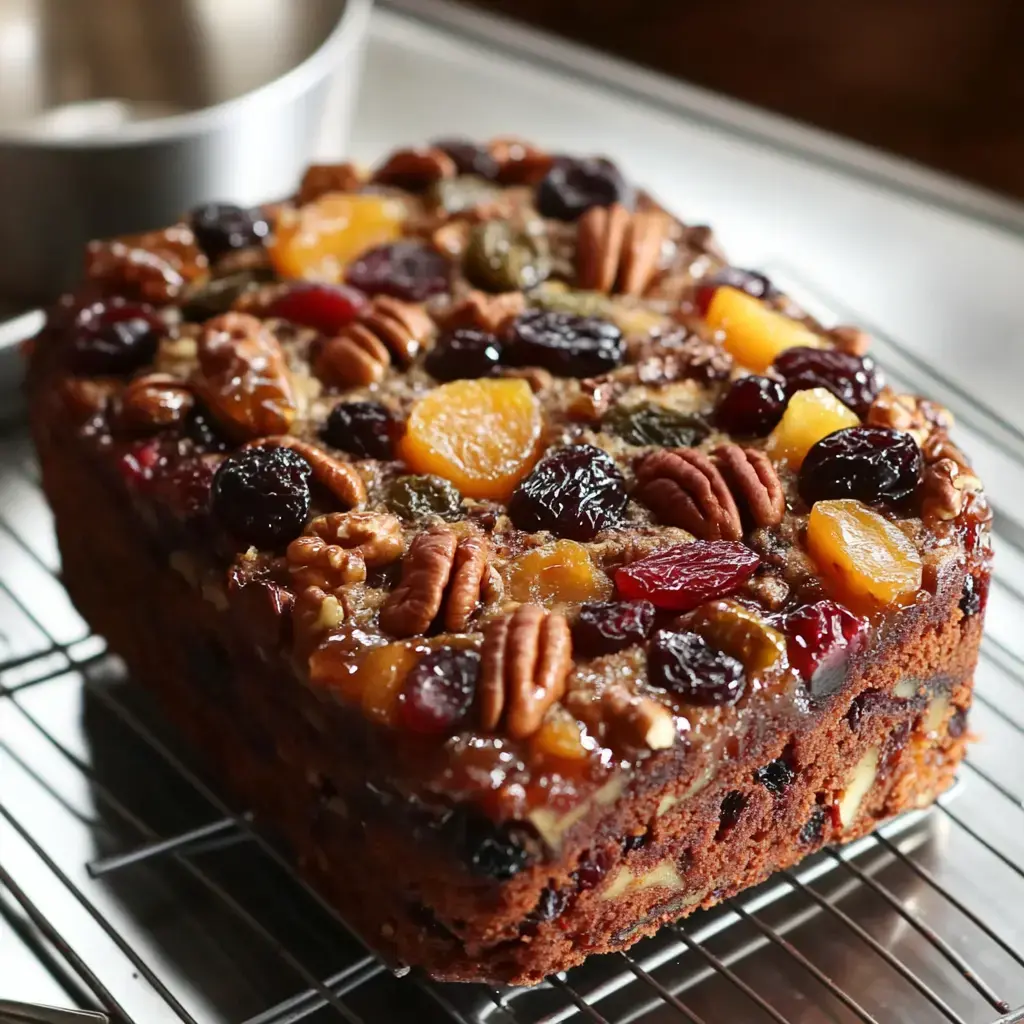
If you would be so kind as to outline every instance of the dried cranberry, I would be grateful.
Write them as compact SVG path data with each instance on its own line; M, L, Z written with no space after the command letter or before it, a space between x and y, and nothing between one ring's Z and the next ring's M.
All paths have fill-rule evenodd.
M796 609L786 616L784 627L790 664L806 682L812 695L823 697L835 692L841 685L845 676L848 656L860 646L868 628L868 622L833 601L825 599Z
M860 357L834 349L820 349L808 347L793 347L782 352L775 360L773 368L785 381L788 395L804 389L825 388L851 409L862 416L866 413L885 382L870 357Z
M661 629L653 638L648 648L648 663L650 682L680 695L689 703L704 706L726 705L735 703L742 695L745 685L744 668L738 660L723 652L712 648L701 635L691 632L675 632Z
M782 795L795 778L796 773L784 757L772 761L753 772L756 780L775 795Z
M260 211L246 208L231 203L208 203L194 208L190 215L190 223L198 245L210 260L215 260L227 252L262 244L270 230L268 222Z
M114 375L129 373L151 362L155 355L164 325L149 305L129 303L118 297L105 301L97 302L80 310L75 319L70 340L70 360L73 371L81 374Z
M615 576L617 590L628 599L649 599L658 608L679 611L691 610L706 601L732 593L749 578L760 563L759 555L743 544L725 541L695 541L658 552L618 569Z
M827 808L820 806L815 806L812 811L810 817L801 829L798 837L800 842L805 845L815 845L821 842L826 824L831 816Z
M340 402L333 407L329 414L322 433L325 440L333 446L361 458L387 460L393 457L393 438L398 425L391 412L381 403L369 401Z
M402 726L412 732L427 734L447 733L464 718L473 701L479 672L480 656L476 651L442 649L425 655L410 672L404 682L398 707L398 718Z
M987 601L988 577L984 576L980 580L971 574L966 574L959 604L960 609L965 617L971 617L980 613L984 608Z
M747 798L739 791L729 791L723 799L720 808L719 827L715 839L720 839L737 824L741 815L747 804Z
M547 530L560 537L581 541L591 540L600 530L618 523L628 501L624 478L613 459L603 450L590 445L576 445L552 450L516 488L511 497L508 510L513 523L520 529L528 531Z
M596 206L606 207L616 203L632 209L635 199L634 191L613 163L603 158L579 158L559 157L537 187L536 200L537 209L543 216L564 221L574 221L590 208Z
M266 311L267 315L312 328L324 334L333 335L354 320L366 304L366 297L359 291L342 285L311 282L301 282L294 284L270 303Z
M836 431L817 442L809 451L801 467L798 482L799 493L807 504L829 499L853 498L868 504L899 501L914 493L920 480L923 462L921 450L916 440L908 433L880 427L858 426Z
M508 358L515 364L543 367L557 376L582 378L601 375L618 367L624 360L626 348L622 333L616 325L599 318L545 310L531 310L519 316L512 327Z
M648 601L611 601L587 603L581 606L578 616L572 627L573 649L577 654L588 657L610 654L635 644L642 643L649 635L654 625L655 607Z
M211 497L211 512L220 525L242 543L268 548L280 547L300 534L309 515L311 497L309 488L310 466L300 454L288 448L247 448L229 455L220 466L214 479Z
M346 274L346 283L370 295L386 295L409 302L419 302L448 289L451 270L451 264L443 255L427 245L417 241L401 241L371 248L350 264Z
M715 292L719 287L729 287L743 291L755 298L769 300L777 297L781 294L764 274L749 270L733 267L726 267L711 275L700 283L695 294L695 303L697 310L702 317L706 316Z
M473 379L491 375L501 362L503 345L499 338L487 332L471 329L456 329L441 335L434 347L426 356L425 365L426 371L439 380L446 381L461 379Z
M441 139L431 143L432 147L440 150L452 159L460 175L473 175L491 181L497 180L500 170L499 164L485 146L465 139Z
M763 376L750 375L736 379L721 400L716 411L716 422L720 428L734 435L743 435L759 437L767 435L781 419L787 402L787 397L784 387L779 381Z

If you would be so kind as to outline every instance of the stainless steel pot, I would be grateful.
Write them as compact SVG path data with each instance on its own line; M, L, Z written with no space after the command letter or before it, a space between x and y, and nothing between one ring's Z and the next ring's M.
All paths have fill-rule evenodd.
M223 198L247 204L284 195L293 190L329 103L335 138L347 131L370 4L365 0L0 0L0 298L24 303L46 299L75 279L81 267L81 248L89 239L164 225L200 201Z

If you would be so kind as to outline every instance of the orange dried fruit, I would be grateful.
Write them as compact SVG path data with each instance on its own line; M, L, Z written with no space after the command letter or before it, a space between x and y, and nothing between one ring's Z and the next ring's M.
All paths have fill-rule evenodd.
M773 310L762 301L739 289L723 286L715 289L705 315L708 324L723 335L723 346L738 363L757 373L766 371L782 351L794 347L823 347L822 339L799 322Z
M790 398L782 418L769 436L766 449L769 456L776 462L786 461L794 469L799 468L808 452L818 441L840 429L859 425L860 421L857 415L825 388L816 388L797 392Z
M412 407L400 448L400 456L415 473L440 476L452 482L463 495L476 499L507 500L515 486L530 470L538 457L542 426L541 408L528 383L519 379L454 380L429 392Z
M393 643L373 649L363 659L345 689L360 701L363 711L367 718L378 723L390 725L394 723L397 701L406 677L419 659L411 645L404 643Z
M922 582L922 560L913 543L899 528L873 509L854 499L818 501L811 510L807 528L807 544L809 552L834 595L857 612L866 613L911 603Z
M594 562L585 546L571 540L562 540L527 552L510 563L506 570L509 597L516 601L545 604L553 602L578 602L603 601L611 595L612 587L610 579Z
M548 715L530 741L532 751L537 755L571 761L585 760L590 752L584 741L584 737L579 723L564 709L560 708Z
M400 237L407 210L401 201L387 196L337 193L329 193L302 207L283 211L267 246L274 269L284 278L300 278L339 282L347 264L368 249Z

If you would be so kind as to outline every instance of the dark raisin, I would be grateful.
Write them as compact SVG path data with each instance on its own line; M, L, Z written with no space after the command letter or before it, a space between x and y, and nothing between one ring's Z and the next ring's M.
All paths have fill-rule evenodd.
M949 721L947 728L949 737L954 739L958 738L964 734L967 728L967 719L968 715L965 709L956 707Z
M511 826L495 824L477 812L468 811L454 813L446 827L461 858L472 873L503 882L513 877L529 863L529 853L523 846L518 835Z
M221 435L213 422L200 410L194 409L184 424L184 433L192 442L197 450L201 452L226 452L230 446L228 441Z
M784 379L789 396L800 390L826 388L855 413L864 416L885 383L870 357L860 357L834 349L822 349L806 347L794 347L780 353L772 367Z
M755 298L769 300L779 297L781 293L772 284L767 276L758 272L735 267L725 267L702 281L698 286L695 297L695 304L701 316L706 316L715 291L720 287L729 287L743 291Z
M536 906L531 915L535 920L543 922L552 920L559 916L565 909L568 903L568 895L560 890L553 888L550 885L543 890Z
M985 604L986 588L978 582L975 576L967 574L964 581L963 589L959 604L960 609L965 617L972 617L981 612Z
M621 330L611 322L597 318L540 310L531 310L519 316L512 326L508 355L510 361L518 365L539 366L558 376L583 378L602 375L618 367L624 360L626 348Z
M822 698L838 690L845 678L849 656L859 648L868 629L868 623L834 601L823 599L813 604L802 606L789 613L784 622L790 664L807 684L812 696Z
M727 705L735 703L743 693L745 686L744 668L738 660L723 652L712 648L701 635L691 632L675 632L661 629L653 638L648 648L648 665L650 682L678 694L687 702L703 706Z
M452 264L440 253L423 243L415 241L400 241L370 249L351 263L346 271L346 283L370 295L385 295L409 302L421 302L433 295L448 290Z
M564 221L573 221L593 206L611 206L614 202L631 209L635 201L634 192L615 165L607 159L599 158L576 159L567 157L559 157L537 187L536 200L537 209L543 216Z
M163 325L150 306L125 302L121 297L95 303L82 309L76 317L70 340L70 358L72 370L78 374L117 375L129 373L151 362L156 353Z
M413 521L434 515L450 521L457 521L463 517L462 494L447 480L441 477L424 475L420 476L401 476L392 481L385 494L385 503L390 510L402 518Z
M190 215L190 223L198 245L212 262L230 251L262 245L270 230L268 222L260 211L246 208L231 203L208 203L194 208Z
M582 891L596 887L604 878L608 869L607 860L603 850L592 854L588 850L580 860L578 868L571 874L578 890Z
M655 606L647 601L611 601L586 603L582 605L572 628L573 648L578 655L593 657L613 653L635 644L642 643L649 635L653 627L655 618Z
M648 833L645 832L640 834L628 835L624 837L622 845L624 854L640 849L645 846L648 838Z
M492 375L501 362L503 344L499 338L487 332L467 328L449 331L441 335L425 358L425 370L439 380L474 379Z
M441 649L427 654L410 671L403 684L398 705L397 717L403 727L415 733L435 734L448 732L464 718L474 699L481 656L474 650Z
M312 328L324 334L333 335L354 320L367 304L366 297L360 292L344 285L316 282L296 282L271 302L266 311L267 315Z
M212 514L222 527L243 543L265 548L281 547L300 534L308 518L310 509L310 466L300 454L288 448L248 448L229 455L219 467L213 482L211 501Z
M652 403L643 403L632 407L615 406L605 418L601 427L633 445L667 447L693 447L709 435L710 429L705 421L697 415L685 413Z
M716 411L716 423L722 429L734 435L759 437L766 436L780 420L785 409L787 397L784 387L778 380L762 376L751 375L735 379L721 400Z
M871 714L894 711L894 701L886 692L876 689L868 689L857 695L852 701L845 717L852 732L858 732L865 718Z
M720 806L719 827L715 839L720 839L737 824L742 813L746 806L747 800L743 793L736 791L730 791L725 795Z
M830 817L829 811L824 806L815 806L812 811L807 821L801 829L798 837L800 842L805 845L816 845L821 842L826 824Z
M393 457L393 438L397 428L396 420L388 408L377 402L368 401L340 402L332 408L323 429L323 437L332 446L361 458L387 460Z
M560 537L581 541L591 540L602 529L618 524L628 501L624 478L613 459L603 450L590 445L577 445L556 449L549 453L515 489L509 503L509 515L517 528L528 531L547 530Z
M785 758L779 758L757 769L754 773L755 779L776 796L782 795L795 778L796 773Z
M816 443L809 451L801 467L798 482L800 495L808 505L820 500L851 498L870 504L899 501L914 493L920 480L923 461L920 447L911 434L882 427L858 426L836 431Z
M464 139L441 139L430 143L433 147L442 151L452 159L460 175L474 175L489 181L497 180L501 168L486 146Z

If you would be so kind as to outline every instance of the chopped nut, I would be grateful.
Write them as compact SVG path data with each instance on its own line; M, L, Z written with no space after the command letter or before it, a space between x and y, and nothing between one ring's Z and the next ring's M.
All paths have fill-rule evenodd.
M371 332L385 344L391 353L401 364L406 365L411 362L433 330L433 323L422 306L397 300L388 296L379 296L374 299L369 310L359 319Z
M616 684L608 688L602 696L602 708L607 726L613 740L617 739L631 746L653 750L669 749L675 742L677 734L674 718L668 708L653 699L630 693L624 686Z
M456 177L457 171L455 163L447 154L437 148L411 148L395 151L374 174L373 181L379 183L405 189L412 192L422 192L438 180Z
M848 354L861 357L867 354L871 346L871 336L863 330L853 326L838 326L828 331L827 335L837 349Z
M348 508L356 507L366 502L366 488L362 478L353 466L339 461L320 448L310 443L288 436L270 436L251 441L249 447L287 447L302 455L310 465L314 480L331 493L340 503Z
M499 179L503 185L513 184L532 185L540 181L552 167L554 160L552 156L540 150L529 143L513 137L499 137L490 141L488 148L491 155L499 165Z
M327 339L315 349L313 357L313 369L318 379L327 385L344 388L355 387L364 387L382 380L391 361L388 349L365 325L354 323L345 328L341 335Z
M748 518L754 527L761 528L778 525L785 515L786 507L784 490L776 469L766 454L759 450L730 444L716 448L712 454L712 460L722 474L737 501L738 506L746 511Z
M363 177L355 164L347 163L311 165L306 171L302 179L296 201L299 206L318 200L322 195L333 192L351 192L357 190L363 182Z
M76 421L82 423L106 407L107 403L115 392L117 386L115 382L83 378L71 377L61 380L59 387L60 399Z
M649 347L646 353L640 351L634 370L637 382L648 385L659 385L681 380L694 380L705 384L726 380L732 371L733 363L732 357L720 346L695 336L685 338L678 346L668 347L661 342Z
M346 616L346 609L337 595L327 593L317 586L308 586L296 595L292 612L292 617L295 651L301 655L308 655L322 640L327 634L337 629L344 623Z
M129 430L159 429L182 422L193 408L194 400L191 389L184 382L166 374L154 373L138 378L130 383L121 394L118 425Z
M397 560L403 552L404 543L401 524L397 517L387 513L367 512L348 512L344 513L331 513L314 518L307 527L307 533L335 545L358 553L368 567L377 567L389 564Z
M967 469L951 458L943 458L926 466L920 486L921 510L922 517L926 523L933 524L937 521L949 521L959 516L964 506L965 494L981 492L982 486L981 481Z
M875 399L866 415L866 424L903 431L911 434L923 448L932 435L945 435L953 427L953 415L942 406L909 394L899 394L886 387Z
M327 592L336 592L346 585L366 581L366 565L361 555L356 551L329 544L318 536L301 536L290 543L285 555L295 588L315 586Z
M846 781L837 809L840 822L843 828L848 828L855 820L863 800L874 783L877 773L880 757L879 747L871 747L863 756L854 767Z

